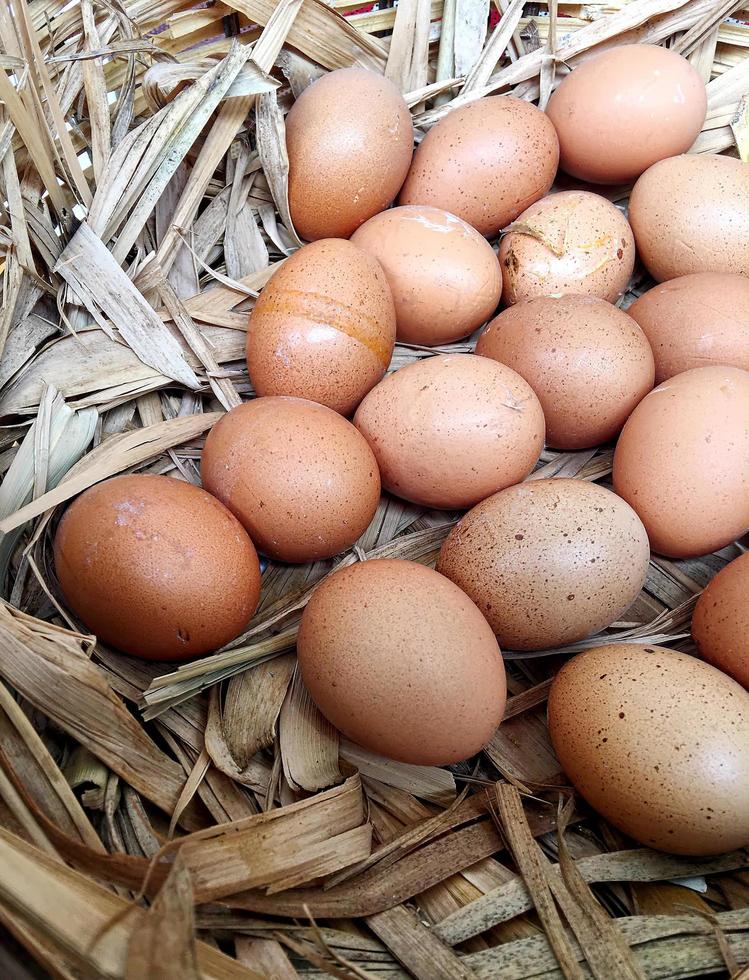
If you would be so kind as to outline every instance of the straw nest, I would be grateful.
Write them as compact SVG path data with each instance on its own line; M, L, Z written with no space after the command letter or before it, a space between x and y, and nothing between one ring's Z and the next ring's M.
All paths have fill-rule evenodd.
M398 7L351 14L362 0L228 0L205 5L185 0L3 0L0 4L0 245L2 256L0 553L7 600L0 605L0 905L6 976L36 976L31 957L55 977L214 978L320 976L397 978L660 977L739 973L749 959L749 855L744 851L709 860L679 859L633 846L571 799L548 740L543 703L560 656L538 655L509 662L508 716L481 757L450 769L406 766L375 757L340 739L313 706L295 671L294 645L300 610L334 562L266 569L262 602L249 631L227 650L177 669L132 660L94 643L65 611L56 587L48 546L60 505L97 481L126 470L166 473L197 483L203 438L220 414L251 395L243 360L248 308L295 239L287 205L284 115L294 93L320 72L354 64L385 72L401 86L422 129L456 105L491 92L515 93L546 104L560 62L575 65L593 46L617 40L667 43L690 58L708 83L709 115L693 152L747 154L748 31L733 0L649 0L540 4L495 0L505 16L487 36L487 0L401 1ZM606 639L687 645L694 596L739 547L679 563L653 557L644 591ZM337 564L378 555L431 563L456 515L428 512L387 497L357 547ZM607 480L612 452L544 453L535 475ZM431 353L398 345L393 368Z

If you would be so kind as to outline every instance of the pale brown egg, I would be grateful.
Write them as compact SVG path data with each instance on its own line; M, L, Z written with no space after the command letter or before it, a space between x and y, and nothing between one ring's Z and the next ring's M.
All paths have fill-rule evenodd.
M359 225L389 205L397 195L409 169L413 150L413 126L410 112L401 94L393 83L379 73L354 67L338 69L325 74L303 91L286 117L286 142L289 161L289 200L292 221L303 239L348 238Z
M330 239L307 245L286 260L264 288L252 312L247 336L247 362L250 379L258 395L288 395L317 401L345 415L350 415L367 392L382 378L389 365L395 343L396 323L392 295L384 273L378 261L348 241Z
M642 587L649 564L649 546L646 531L633 509L609 490L584 480L555 478L529 481L506 489L481 502L460 520L443 544L436 568L461 588L475 602L489 622L503 648L522 651L552 648L575 642L610 625L632 604Z
M737 683L713 667L687 655L657 646L618 644L594 648L570 660L554 678L549 697L548 714L549 731L556 754L577 791L610 823L645 845L677 854L714 855L749 845L749 695Z
M604 197L585 191L564 191L552 194L529 207L513 224L501 241L499 255L504 284L503 302L508 305L537 296L564 293L591 295L613 302L626 290L634 266L635 250L632 231L622 212Z
M352 546L371 522L380 498L380 480L376 460L365 439L353 425L337 413L317 403L296 398L270 397L252 400L227 413L210 432L203 452L201 473L204 486L237 516L263 554L282 561L300 563L331 557Z
M634 180L656 161L688 151L701 131L707 108L705 85L696 69L680 54L658 45L630 44L617 46L586 59L565 77L550 99L546 110L556 129L560 144L560 167L573 176L592 183L619 184Z
M225 506L204 490L179 480L161 476L135 475L111 478L88 489L68 507L57 529L54 545L55 573L68 606L100 640L132 655L153 660L183 660L213 651L238 636L248 625L260 596L260 567L255 549L245 530Z
M388 376L364 399L353 420L371 446L379 466L384 488L396 495L426 507L450 509L467 508L502 488L521 481L531 471L540 454L545 434L542 407L529 385L511 369L489 359L467 354L430 357L404 367Z
M693 638L702 656L713 665L728 674L749 690L749 553L740 556L723 568L709 583L697 601L691 625Z
M725 546L749 529L749 372L733 367L709 366L680 373L657 387L640 402L623 428L616 447L613 465L613 488L637 511L647 530L653 550L666 556L682 558L707 554Z
M529 102L506 96L491 96L453 110L431 128L417 150L399 197L400 205L430 205L442 208L462 218L487 237L493 237L506 225L549 190L556 174L559 155L558 139L552 123L546 115Z
M473 228L455 215L437 208L416 205L393 208L373 217L358 229L350 241L377 259L383 267L393 295L396 313L398 339L405 343L433 346L452 342L471 333L485 322L498 306L502 282L498 259L488 242Z
M314 701L331 723L349 738L368 749L403 762L425 765L441 765L464 760L484 748L502 719L506 696L505 670L498 645L486 620L464 592L433 570L411 561L368 560L333 573L316 589L303 614L296 646L303 679Z
M554 297L537 297L506 309L490 323L478 340L476 353L508 365L528 382L539 398L545 415L547 445L560 449L571 450L595 446L610 440L617 435L634 408L654 385L653 355L644 333L630 316L603 300L593 297L566 294Z

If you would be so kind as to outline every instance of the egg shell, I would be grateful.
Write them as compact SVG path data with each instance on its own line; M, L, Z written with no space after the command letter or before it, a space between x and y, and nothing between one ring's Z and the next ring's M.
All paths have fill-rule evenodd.
M362 402L353 420L371 446L378 463L384 487L396 495L426 507L456 509L469 507L500 489L524 479L538 460L544 440L544 420L540 403L528 384L510 368L488 359L468 354L429 357L400 369L383 380Z
M656 383L661 383L674 375L693 368L717 364L729 365L749 370L749 278L735 273L704 272L685 276L659 284L644 294L627 309L628 314L638 322L650 342L655 360Z
M615 205L599 195L584 191L563 191L552 194L529 207L510 228L501 240L499 258L504 282L503 301L507 306L537 296L564 293L591 295L613 302L626 290L634 265L635 249L632 231L625 217Z
M406 343L433 346L452 342L471 333L485 322L498 306L502 282L498 259L488 242L473 228L461 219L438 208L414 205L394 208L376 215L359 228L352 237L352 242L376 258L384 269L395 303L398 339Z
M734 681L711 666L685 654L655 646L617 644L594 648L569 661L554 678L549 697L548 714L549 733L557 756L576 789L608 822L645 845L678 854L711 855L733 850L749 844L749 695Z
M330 239L307 245L286 260L265 286L251 314L247 340L247 362L250 379L258 396L288 395L317 401L345 415L350 415L367 392L383 377L392 356L396 331L395 308L385 274L377 260L347 241Z
M328 408L306 400L283 397L271 397L252 400L230 411L211 429L204 448L201 472L204 486L237 516L263 554L282 561L300 563L331 557L352 546L368 526L376 510L380 495L380 480L376 460L365 439L351 423Z
M348 238L359 225L389 205L396 198L410 166L413 149L413 127L411 115L402 95L393 83L382 75L362 68L343 68L327 73L305 89L297 99L286 117L286 143L289 162L289 202L292 219L298 233L305 239Z
M749 552L729 563L710 581L697 601L692 620L692 635L701 655L709 662L749 689L749 589Z
M638 405L623 428L616 447L613 464L613 488L637 511L647 530L653 550L668 557L692 557L716 551L736 539L749 528L749 372L733 367L709 366L678 374L654 389Z
M660 46L637 43L614 47L588 58L566 76L551 97L546 110L556 129L560 144L560 167L573 176L592 183L617 184L634 180L656 161L688 151L700 133L707 109L705 85L696 69L680 54Z
M584 480L555 478L528 482L505 489L478 504L455 525L441 548L437 569L467 593L485 615L503 648L522 651L552 648L575 642L610 625L632 604L643 586L649 562L649 546L645 529L633 509L609 490Z
M301 673L312 698L331 723L353 741L375 752L403 762L425 765L449 764L468 758L485 746L503 717L506 695L505 670L497 643L483 615L461 590L430 568L411 562L383 559L362 562L333 573L316 589L302 615L297 644Z
M88 489L69 506L59 524L54 541L55 570L63 594L69 607L100 640L132 655L154 660L183 660L215 650L239 635L249 623L260 596L260 567L254 546L237 519L217 500L199 487L168 477L144 475L114 477Z
M596 446L615 437L634 408L654 384L653 354L645 334L630 316L605 301L592 297L568 294L554 297L537 297L506 309L490 323L478 340L475 352L508 365L528 382L539 398L545 415L547 445L566 450Z
M550 189L557 169L559 152L558 140L553 125L546 115L529 102L506 96L493 96L480 99L450 112L430 129L417 149L399 197L400 205L430 205L442 208L462 218L484 235L490 238Z
M692 154L672 157L654 164L639 178L632 191L629 206L629 217L640 257L650 273L659 282L696 273L713 272L749 274L749 165L737 159L713 154Z

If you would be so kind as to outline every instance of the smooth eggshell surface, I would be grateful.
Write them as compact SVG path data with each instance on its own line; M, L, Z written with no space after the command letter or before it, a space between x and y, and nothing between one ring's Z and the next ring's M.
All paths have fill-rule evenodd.
M723 568L709 583L697 601L692 621L692 635L701 655L713 665L731 676L749 690L749 554L743 554Z

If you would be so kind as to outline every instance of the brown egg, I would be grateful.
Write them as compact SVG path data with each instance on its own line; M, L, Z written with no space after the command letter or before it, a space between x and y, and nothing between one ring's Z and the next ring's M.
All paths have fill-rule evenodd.
M710 581L698 600L692 619L692 635L701 655L713 665L728 674L749 690L749 572L749 552L729 563Z
M676 375L653 390L638 405L623 428L615 452L613 466L613 488L637 511L647 530L653 550L664 555L681 558L707 554L725 546L749 529L749 373L738 368L716 366L699 368Z
M395 198L408 172L413 152L413 126L410 112L401 94L392 82L380 74L360 68L343 68L325 74L303 91L286 117L286 140L289 163L289 205L296 230L304 239L348 238L359 225L388 206Z
M403 762L426 765L450 764L472 756L486 745L503 717L506 694L505 670L497 643L485 619L464 592L433 570L413 562L380 559L366 561L333 573L316 589L303 614L296 646L304 683L323 714L346 736L368 749Z
M470 334L487 320L499 303L502 281L498 260L491 246L477 231L461 219L441 209L425 206L404 206L385 211L368 220L352 237L352 242L376 258L383 267L393 295L396 313L398 339L406 343L430 346L448 343Z
M679 854L702 855L719 854L749 845L749 695L729 677L690 656L657 646L618 644L594 648L570 660L555 677L549 694L548 725L555 752L576 789L606 820L644 845Z
M733 273L705 272L681 277L655 286L639 298L627 311L639 324L650 342L655 360L656 383L660 383L676 374L697 367L720 364L749 369L749 278Z
M546 110L556 129L560 144L560 167L569 174L592 183L619 184L634 180L656 161L686 152L698 136L705 118L707 103L705 86L699 74L685 58L673 51L657 45L629 44L614 47L585 60L566 77L552 96Z
M350 548L369 525L380 499L380 480L376 461L365 439L350 422L324 406L306 400L281 397L255 399L236 408L223 417L208 435L202 459L203 486L221 500L240 520L261 552L280 561L299 563L330 557Z
M709 154L694 154L673 157L656 163L641 176L633 188L629 205L629 217L640 257L653 277L659 281L702 272L715 272L749 274L749 165L734 158Z
M478 340L476 353L508 365L529 383L539 398L545 415L547 444L559 449L570 450L596 446L615 437L636 405L654 385L653 356L647 338L631 317L605 301L592 297L568 294L555 297L538 297L508 308L492 321Z
M601 196L585 191L564 191L547 196L530 207L521 215L501 241L499 256L504 281L503 302L508 305L537 296L566 292L596 296L613 303L626 288L633 270L635 253L632 231L626 219L616 206Z
M450 112L429 131L417 150L399 198L400 205L423 204L442 208L462 218L487 237L493 237L526 208L549 190L556 174L559 152L558 140L553 125L546 115L527 101L505 96L494 96L481 99Z
M649 562L649 546L645 529L633 509L608 489L582 480L556 478L530 481L504 490L478 504L452 529L441 549L437 569L461 588L482 610L503 648L522 651L552 648L575 642L610 625L630 606L642 588Z
M544 437L544 420L540 402L525 381L511 369L492 360L468 354L430 357L409 365L388 376L364 399L353 420L371 446L379 466L384 488L396 495L426 507L452 509L467 508L502 488L520 481L531 471L541 453Z
M188 483L162 476L133 475L112 478L88 489L68 507L57 529L54 546L56 576L69 607L100 640L134 656L162 661L187 659L219 648L240 634L248 625L260 596L260 567L253 543L235 517L209 493Z
M347 241L331 239L308 244L289 258L266 284L251 314L247 342L247 362L251 381L258 395L288 395L317 401L347 416L353 411L367 392L382 378L390 362L395 342L396 321L392 296L383 271L377 260Z

